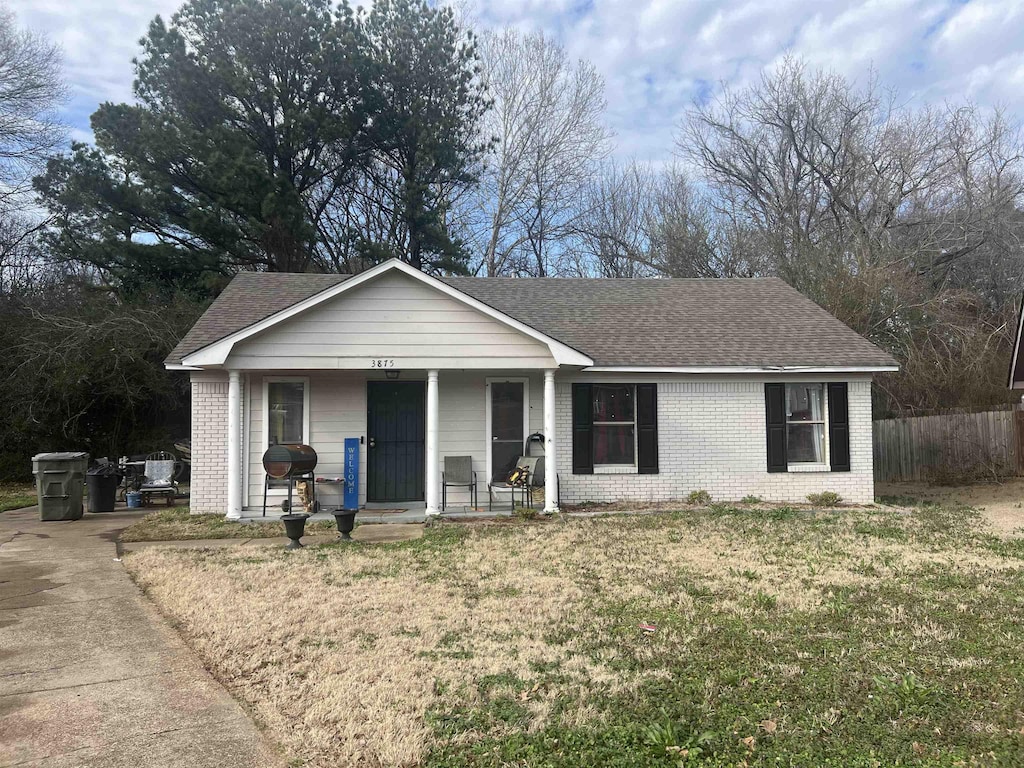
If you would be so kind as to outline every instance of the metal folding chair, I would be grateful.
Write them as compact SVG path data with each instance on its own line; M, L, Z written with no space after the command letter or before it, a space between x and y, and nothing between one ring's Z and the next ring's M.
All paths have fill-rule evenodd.
M471 503L474 508L478 506L477 474L472 468L472 456L444 456L444 468L442 474L442 511L447 507L447 488L469 488Z

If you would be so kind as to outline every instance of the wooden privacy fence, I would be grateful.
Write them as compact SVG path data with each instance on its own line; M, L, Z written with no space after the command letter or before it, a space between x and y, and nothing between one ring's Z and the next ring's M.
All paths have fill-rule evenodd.
M1000 477L1024 473L1024 412L1009 406L1005 409L974 413L960 413L881 420L873 422L874 473L876 481L928 481L951 482Z

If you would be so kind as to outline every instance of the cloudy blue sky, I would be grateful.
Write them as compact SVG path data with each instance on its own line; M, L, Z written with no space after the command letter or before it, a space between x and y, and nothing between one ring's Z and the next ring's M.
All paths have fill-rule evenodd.
M696 0L478 0L473 8L481 26L542 29L560 39L574 57L591 59L605 77L609 107L608 122L617 135L619 155L661 160L671 152L674 131L681 115L695 98L708 98L723 81L736 84L749 82L789 52L855 79L864 77L872 66L885 84L894 86L910 101L972 100L983 106L1001 105L1019 117L1024 116L1024 0L867 0L858 3L817 0L700 1ZM73 90L65 114L77 138L89 138L88 117L100 101L130 99L132 75L131 59L138 51L137 41L155 14L169 15L181 2L173 0L7 0L21 23L47 34L64 48L67 77Z

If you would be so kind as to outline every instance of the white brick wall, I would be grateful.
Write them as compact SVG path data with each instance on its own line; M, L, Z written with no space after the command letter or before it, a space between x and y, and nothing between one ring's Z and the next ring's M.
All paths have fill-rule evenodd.
M226 372L192 372L191 381L191 429L192 451L190 494L190 509L192 513L210 513L225 514L227 507L227 416L228 384Z
M683 499L693 490L706 489L715 500L734 501L753 494L769 501L804 502L809 492L836 491L848 502L869 503L873 502L872 441L870 379L849 380L849 401L851 472L766 472L766 418L763 380L695 380L691 377L659 378L637 374L630 377L616 376L614 380L658 384L658 416L659 474L572 475L571 426L571 381L608 382L613 377L596 374L581 374L558 379L557 439L562 447L559 453L560 496L563 503L632 499L650 501ZM840 379L815 377L815 381Z

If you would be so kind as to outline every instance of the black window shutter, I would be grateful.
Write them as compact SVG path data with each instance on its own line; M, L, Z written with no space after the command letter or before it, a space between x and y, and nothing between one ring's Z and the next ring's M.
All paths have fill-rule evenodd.
M828 383L829 451L830 455L831 471L851 471L848 405L848 386L846 382Z
M593 474L593 415L592 386L588 384L572 384L572 466L573 474Z
M637 406L638 455L637 459L638 473L643 474L657 474L659 470L658 465L657 406L657 384L638 384L636 388L637 396Z
M779 383L765 383L765 390L767 434L767 472L788 472L786 415L785 398L785 384Z

